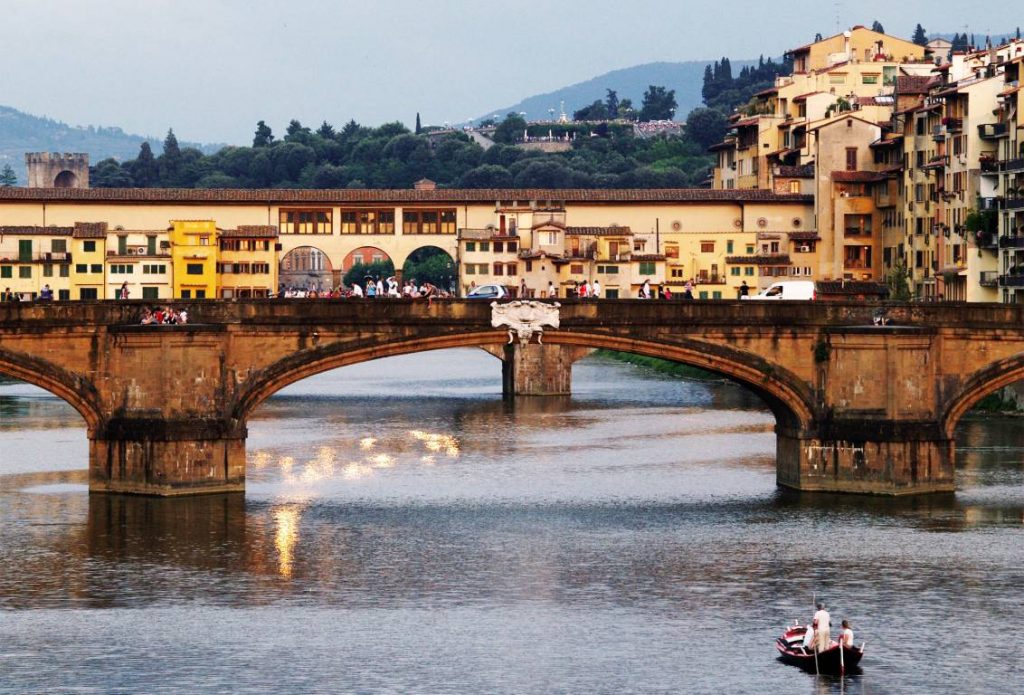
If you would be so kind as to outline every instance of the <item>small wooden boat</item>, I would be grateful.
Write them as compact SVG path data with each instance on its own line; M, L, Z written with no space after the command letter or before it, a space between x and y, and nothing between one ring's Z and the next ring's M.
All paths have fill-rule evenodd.
M828 648L818 653L816 660L814 650L803 648L803 639L808 627L796 624L788 628L776 641L776 647L783 662L800 667L812 673L839 675L856 670L864 653L865 643L858 647L841 647L835 640L831 641Z

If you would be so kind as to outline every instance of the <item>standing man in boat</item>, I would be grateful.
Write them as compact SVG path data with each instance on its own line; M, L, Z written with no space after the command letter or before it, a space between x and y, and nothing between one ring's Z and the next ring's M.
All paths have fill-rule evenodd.
M830 638L830 616L825 607L822 601L817 604L817 611L814 615L813 621L816 625L815 638L816 651L821 652L829 648Z

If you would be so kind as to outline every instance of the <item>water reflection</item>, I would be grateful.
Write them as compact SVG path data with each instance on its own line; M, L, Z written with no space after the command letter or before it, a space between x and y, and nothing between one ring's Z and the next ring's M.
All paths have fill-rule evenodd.
M300 692L339 689L406 692L669 692L928 692L1004 688L1018 676L1013 642L989 639L1004 625L1024 619L1018 591L1023 578L1024 446L1019 421L969 420L959 429L958 494L898 499L795 493L775 488L773 418L751 397L733 386L655 378L617 364L591 360L576 367L576 396L502 403L492 357L438 357L389 363L388 374L346 370L305 383L266 403L250 422L248 494L164 500L86 495L81 420L53 398L12 406L0 432L3 466L25 472L0 476L0 605L7 608L0 623L0 667L16 691L162 691L265 692L267 682ZM811 597L825 595L837 618L850 617L868 648L863 675L818 679L776 662L772 642L784 623L809 616ZM985 650L947 649L942 662L923 665L916 645L947 644L952 634Z

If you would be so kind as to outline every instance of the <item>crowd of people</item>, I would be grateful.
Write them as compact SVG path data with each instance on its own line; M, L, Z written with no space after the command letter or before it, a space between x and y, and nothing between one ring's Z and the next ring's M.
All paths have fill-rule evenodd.
M353 298L357 299L364 298L420 298L453 297L451 293L436 286L429 282L418 283L414 278L406 280L400 285L395 276L384 278L366 276L364 283L353 283L348 286L343 285L328 289L292 287L282 287L277 294L277 298L321 298L332 299Z
M140 323L144 325L182 325L188 323L188 313L186 309L177 310L169 306L153 309L148 307L144 309Z

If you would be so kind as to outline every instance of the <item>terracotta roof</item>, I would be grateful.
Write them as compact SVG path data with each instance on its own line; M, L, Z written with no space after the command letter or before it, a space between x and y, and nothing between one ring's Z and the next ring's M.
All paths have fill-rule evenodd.
M903 138L902 134L897 136L886 139L880 139L873 142L868 147L876 148L893 146L899 144Z
M631 261L659 261L666 260L666 256L663 254L641 254L633 253L630 258Z
M729 149L733 149L735 146L735 140L728 140L710 146L706 149L710 152Z
M556 200L570 202L640 202L655 203L752 202L812 202L812 196L793 194L778 194L762 189L489 189L439 189L435 190L385 189L206 189L48 188L0 187L0 201L55 201L108 203L201 204L209 203L262 205L392 203L396 204L489 203L505 200Z
M277 225L240 225L235 229L220 230L220 236L227 238L270 238L279 236Z
M811 164L799 166L791 166L781 165L776 168L776 176L786 178L814 178L815 172L815 166Z
M792 98L793 103L806 100L809 97L823 92L817 91L811 92L799 95Z
M633 234L630 228L626 226L610 226L608 227L565 227L565 233L569 235L594 236L625 236Z
M106 222L75 222L73 233L74 238L105 238L108 226Z
M74 230L74 227L62 227L50 226L46 227L38 226L0 226L0 236L7 235L32 235L55 236L71 236Z
M902 75L897 75L895 83L895 93L900 94L927 94L932 76Z
M883 174L879 172L863 171L833 171L831 175L834 183L868 183L885 180L887 177Z
M799 231L797 232L789 232L788 235L790 241L810 241L821 240L817 231Z
M754 94L754 96L765 96L778 93L779 89L775 86L768 88Z
M735 127L745 127L755 125L759 122L760 116L753 116L739 120L732 124L734 128Z

